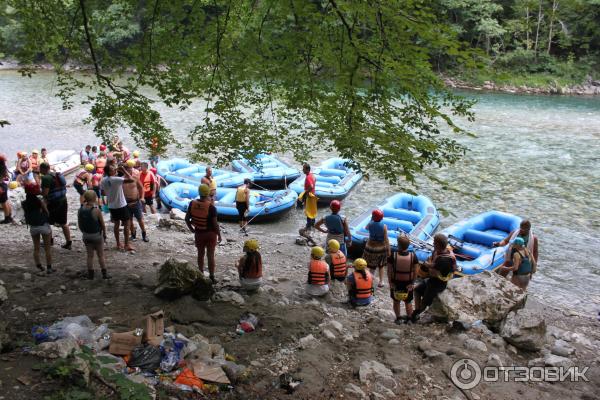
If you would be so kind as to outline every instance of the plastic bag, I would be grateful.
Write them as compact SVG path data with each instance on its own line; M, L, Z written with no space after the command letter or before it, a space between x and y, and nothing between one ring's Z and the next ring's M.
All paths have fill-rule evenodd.
M45 342L49 340L49 334L48 327L42 326L34 326L31 332L33 337L37 344Z
M152 346L148 345L149 346L138 346L134 348L131 354L128 364L129 367L139 368L143 371L153 371L160 367L161 361L161 350L157 347Z
M169 351L163 356L161 361L160 364L160 369L164 372L170 372L176 368L180 361L179 354L175 351Z
M257 317L253 314L249 313L244 313L240 318L239 323L239 327L245 332L251 332L255 330L257 326L259 321Z
M73 317L67 317L55 323L48 328L48 335L50 340L54 340L66 338L71 338L75 339L79 342L84 344L92 342L92 338L91 331L95 329L95 326L88 316L84 315Z

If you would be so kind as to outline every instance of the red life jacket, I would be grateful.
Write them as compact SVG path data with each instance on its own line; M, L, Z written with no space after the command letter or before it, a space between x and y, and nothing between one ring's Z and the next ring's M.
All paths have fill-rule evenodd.
M328 265L324 261L320 260L311 259L309 267L309 279L308 283L314 285L326 285L328 282Z
M208 216L211 203L207 201L193 200L189 204L192 223L197 231L204 231L208 230L209 225Z
M332 268L332 278L345 278L347 274L347 261L346 257L342 252L338 250L336 254L330 254L331 258Z
M370 297L373 293L373 276L369 271L365 271L366 280L362 275L362 273L355 271L354 273L355 287L356 285L355 294L356 299L366 299Z
M415 270L413 266L415 263L415 258L414 253L409 252L407 255L401 255L396 252L394 254L394 262L392 266L393 270L392 278L395 283L406 282L410 282L415 279L414 274Z
M140 173L140 179L144 188L144 197L148 197L151 195L154 188L155 182L155 178L153 173L149 171L145 172Z

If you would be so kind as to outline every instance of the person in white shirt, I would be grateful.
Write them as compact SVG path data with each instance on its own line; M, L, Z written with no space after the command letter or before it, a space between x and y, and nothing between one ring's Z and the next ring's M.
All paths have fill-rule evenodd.
M131 175L122 167L117 168L113 165L109 165L105 171L105 176L101 182L101 187L106 195L108 205L112 221L114 225L114 234L118 249L130 251L135 249L129 244L130 230L130 223L129 225L130 214L127 208L127 204L123 190L123 183L133 181ZM122 246L119 237L119 229L122 222L124 229L124 246ZM122 173L123 177L116 176L118 171Z

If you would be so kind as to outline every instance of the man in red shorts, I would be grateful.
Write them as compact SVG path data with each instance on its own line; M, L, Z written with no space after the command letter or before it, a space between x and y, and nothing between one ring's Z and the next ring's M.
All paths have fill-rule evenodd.
M217 219L217 212L216 208L212 203L210 196L211 191L209 186L205 184L201 184L198 189L200 197L199 199L192 200L189 204L185 219L187 225L191 232L195 233L195 243L198 253L198 265L201 272L204 273L204 256L207 252L209 274L212 282L216 283L215 274L215 250L217 242L221 242L221 236Z

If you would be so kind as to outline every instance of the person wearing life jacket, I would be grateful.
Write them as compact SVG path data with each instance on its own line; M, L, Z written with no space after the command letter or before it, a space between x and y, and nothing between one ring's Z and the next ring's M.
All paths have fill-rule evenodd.
M123 189L123 184L134 182L134 179L129 172L122 167L118 168L109 163L105 170L105 175L100 184L100 188L106 196L107 203L113 224L113 231L116 242L117 249L131 251L135 249L130 245L130 214L127 205L127 201ZM119 231L120 232L120 224L123 224L124 238L124 245L121 244ZM122 172L123 176L118 176L118 172Z
M6 163L7 160L5 155L0 154L0 207L3 211L4 215L4 219L0 223L1 224L7 224L13 222L12 213L12 209L11 204L8 198L8 194L9 184L7 184L11 177ZM18 185L18 183L13 180L14 184Z
M131 242L136 240L136 230L134 224L134 219L137 221L142 233L142 240L145 242L149 242L147 235L143 214L143 209L141 200L144 194L144 187L137 175L134 167L136 162L132 159L129 159L126 163L125 169L131 176L133 180L123 183L123 191L126 200L129 213L131 217L129 220L131 237L130 235Z
M107 160L106 153L102 151L101 151L96 159L94 163L95 167L95 172L101 175L104 175L104 170L107 164Z
M388 280L390 287L390 295L393 301L393 309L396 316L395 324L400 324L405 321L407 321L412 317L413 309L412 305L413 297L413 285L419 264L418 260L414 252L408 250L410 243L410 239L405 235L398 235L397 244L398 251L392 253L387 262ZM404 302L406 313L406 317L403 321L401 317L401 302Z
M241 231L248 237L248 234L246 230L247 220L247 216L249 211L250 205L250 187L252 182L249 178L245 178L243 185L237 188L235 200L236 202L236 208L238 212L238 220Z
M433 236L433 243L434 249L431 255L425 263L429 271L430 277L413 287L415 300L415 310L412 315L411 321L416 322L420 315L427 307L431 305L435 297L446 289L448 283L452 278L456 269L456 259L452 250L448 245L448 239L446 235L439 233Z
M147 162L140 163L141 171L139 179L143 187L143 193L144 203L143 210L146 214L146 207L149 207L152 214L155 214L156 212L153 201L155 196L156 190L156 178L154 174L149 170L149 166Z
M40 186L34 182L28 182L25 186L26 199L21 203L24 213L26 222L29 227L34 247L33 252L34 261L38 269L43 272L50 274L54 272L52 265L52 251L51 247L52 231L49 222L49 215L48 210L45 204L42 200L41 194L42 194ZM43 238L46 263L46 269L43 269L40 258L40 250L41 238Z
M50 172L50 165L44 162L40 164L41 184L42 193L49 213L49 225L59 225L62 229L66 242L61 247L65 249L71 250L72 244L71 236L68 221L68 207L66 181L64 177L60 172Z
M160 144L159 139L158 137L154 136L151 141L150 148L150 158L149 156L150 163L152 167L155 167L159 161L160 156L162 152Z
M84 168L79 171L75 176L73 183L73 186L76 190L80 196L80 203L83 203L83 195L86 190L91 190L93 186L93 182L92 182L94 167L92 164L86 164ZM85 184L85 189L83 188Z
M39 156L39 151L35 148L32 152L31 157L30 155L29 160L31 167L32 171L35 182L39 184L40 182L40 175L39 166L42 162L40 157Z
M29 160L28 153L23 151L17 153L17 161L15 167L15 180L22 186L26 185L29 182L34 181L31 164Z
M513 249L512 260L512 275L511 282L525 291L532 277L532 276L537 270L536 262L534 257L526 246L523 238L519 236L515 238L512 245Z
M192 200L189 204L185 217L185 221L190 231L194 233L198 256L198 266L201 272L204 273L204 255L207 254L208 262L208 266L211 282L216 283L215 274L215 250L218 242L220 243L222 238L217 220L217 211L210 198L210 187L205 184L201 184L198 189L200 198Z
M523 220L520 224L519 229L514 230L506 237L502 241L492 243L493 247L502 247L511 244L505 251L505 259L503 265L496 271L501 275L506 277L512 270L513 247L512 244L517 237L519 237L523 239L525 247L527 247L528 251L532 256L535 263L537 264L538 258L538 237L532 233L531 226L531 222L528 220Z
M206 167L205 174L201 179L201 183L207 185L210 189L210 193L209 197L214 204L216 194L217 184L216 180L215 179L212 175L212 168L210 167Z
M91 149L91 145L87 144L85 147L80 153L80 163L83 167L93 161L90 160Z
M331 214L327 215L316 222L315 229L319 231L327 234L326 241L335 240L339 243L340 249L344 255L347 255L347 249L351 244L351 236L346 218L340 215L339 212L341 208L341 202L337 200L330 201ZM325 224L325 228L321 227Z
M346 280L348 271L347 260L346 255L341 251L340 244L336 239L330 239L327 243L327 253L324 259L329 267L329 271L332 282L335 280L340 282L344 282Z
M319 246L316 246L311 248L311 257L308 266L308 277L306 289L306 293L311 296L320 297L326 295L329 291L329 283L330 281L329 268L326 262L321 259L325 256L325 252L323 248Z
M384 215L383 211L379 209L372 210L372 216L371 221L367 224L366 229L369 233L369 238L366 243L362 258L366 260L368 267L373 275L377 269L379 276L379 282L378 287L384 287L384 272L383 268L386 264L387 258L390 254L390 248L387 227L382 221Z
M100 266L103 279L111 279L107 272L104 253L104 244L106 240L106 229L102 213L98 207L98 199L94 191L90 190L83 193L83 203L78 211L78 225L79 229L82 233L82 239L86 247L87 257L87 278L91 280L94 279L94 274L93 263L94 253L96 253L98 258L98 262Z
M374 298L374 277L367 269L367 262L362 258L358 258L353 262L354 271L348 275L346 283L348 289L349 303L353 307L370 305Z
M162 178L158 175L157 168L153 167L149 170L154 174L155 180L155 199L157 204L156 208L157 210L161 210L162 206L162 202L160 198L161 183L160 179Z
M263 268L261 255L259 252L259 241L255 239L245 240L243 250L246 254L239 259L237 266L241 287L248 291L256 291L262 284Z

